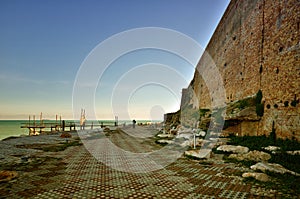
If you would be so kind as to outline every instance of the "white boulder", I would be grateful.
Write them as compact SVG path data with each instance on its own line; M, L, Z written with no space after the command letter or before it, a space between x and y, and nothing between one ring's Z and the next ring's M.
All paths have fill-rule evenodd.
M295 150L297 151L288 151L285 153L292 155L300 155L300 150Z
M185 151L185 155L191 156L194 157L201 159L205 159L203 158L207 159L211 157L211 151L212 153L211 149L203 149L199 150L195 150Z
M265 172L268 171L276 173L284 174L287 173L298 176L300 176L300 174L297 173L289 170L283 167L282 165L274 163L258 162L260 163L255 164L250 167L252 170Z
M193 134L189 133L181 133L177 135L176 138L181 138L188 139L192 139L193 138Z
M158 134L157 137L164 138L171 138L174 136L170 134Z
M273 151L277 151L281 149L280 147L276 146L269 146L267 147L262 147L264 150L272 152Z
M198 136L205 137L206 133L205 131L198 131L200 132L196 132L196 136Z
M221 151L231 153L244 154L249 152L249 148L247 147L240 146L230 145L222 145L218 147L217 150L217 151Z
M157 140L157 143L162 144L172 144L175 142L172 140L167 140L163 139L161 140Z
M259 181L266 182L270 179L269 178L268 175L267 175L263 173L251 172L246 172L248 173L243 173L242 176L243 178L247 178L252 177Z

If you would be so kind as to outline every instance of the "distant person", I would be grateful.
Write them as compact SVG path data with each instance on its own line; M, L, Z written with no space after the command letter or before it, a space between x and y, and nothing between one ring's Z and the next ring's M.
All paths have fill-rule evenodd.
M136 122L136 120L131 121L133 122L133 128L135 128Z

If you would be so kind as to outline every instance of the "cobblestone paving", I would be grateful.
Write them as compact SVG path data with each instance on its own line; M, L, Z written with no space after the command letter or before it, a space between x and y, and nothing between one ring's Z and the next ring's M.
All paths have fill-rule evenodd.
M199 162L182 157L177 160L163 169L145 173L132 173L115 170L98 161L89 152L84 146L79 146L69 148L63 152L50 154L54 159L49 163L40 166L31 171L24 172L19 178L10 183L5 184L0 184L0 198L86 198L192 198L257 198L251 191L254 187L249 184L245 184L239 177L232 175L241 171L229 164L219 163L207 164L199 164ZM120 140L123 135L121 133L119 139L122 147L135 151L139 151L141 146L135 142ZM148 147L147 150L153 149L153 147Z
M162 170L144 174L136 174L117 171L106 166L100 163L94 158L82 147L74 150L66 162L69 162L65 174L61 177L62 182L60 187L38 194L35 198L60 198L64 197L69 198L155 198L214 198L246 198L250 196L249 193L251 186L231 178L219 177L215 175L227 170L232 170L223 165L203 166L185 158L181 158L171 165ZM49 176L49 182L55 181ZM38 184L40 179L36 179Z

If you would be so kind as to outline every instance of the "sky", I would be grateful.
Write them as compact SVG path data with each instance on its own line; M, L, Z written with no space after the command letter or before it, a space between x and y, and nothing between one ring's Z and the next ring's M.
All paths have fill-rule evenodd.
M154 27L172 30L183 34L197 42L205 49L230 0L134 0L42 0L0 0L0 119L27 119L29 115L39 115L41 111L46 119L55 119L56 114L61 115L65 119L73 119L73 114L81 113L78 107L74 111L74 86L84 66L89 60L90 53L97 52L95 48L112 38L119 39L115 36L131 30ZM105 71L98 77L97 87L92 92L94 99L93 109L97 119L112 119L118 115L120 120L134 119L163 119L163 113L177 111L180 105L181 89L188 86L193 77L194 67L181 57L165 50L155 49L141 49L122 54L105 67ZM120 40L108 49L117 49L128 41ZM106 58L106 54L97 54L99 63ZM201 52L196 51L191 53L200 58ZM94 113L88 112L87 119L91 118ZM83 104L82 108L88 105Z

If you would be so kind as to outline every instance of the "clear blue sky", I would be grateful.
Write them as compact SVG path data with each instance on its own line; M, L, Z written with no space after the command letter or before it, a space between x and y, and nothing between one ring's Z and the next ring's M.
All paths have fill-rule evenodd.
M202 46L206 46L226 8L229 4L229 0L111 0L28 0L0 0L0 114L0 119L27 119L29 114L37 115L42 111L46 118L54 119L56 113L67 119L72 118L72 94L73 84L79 67L91 50L101 42L113 35L133 28L152 27L159 27L172 29L183 33L194 39ZM129 100L130 116L135 118L146 119L150 114L141 114L150 109L144 110L142 106L152 106L151 112L160 113L174 111L179 108L178 100L159 89L156 89L159 94L156 98L151 98L150 91L154 89L149 87L140 90ZM96 106L100 119L113 119L109 106L102 97L106 95L103 89L98 89ZM104 77L102 81L106 81L107 84L114 84L118 79ZM191 80L193 70L181 73ZM111 69L122 71L122 63ZM171 105L168 107L158 107L157 99L161 99L160 106ZM121 110L113 110L118 112L122 115ZM146 97L142 92L150 94ZM150 56L142 54L138 56ZM149 58L149 62L154 61Z

